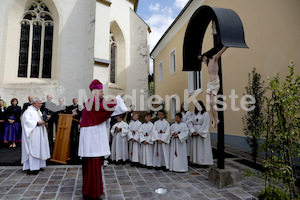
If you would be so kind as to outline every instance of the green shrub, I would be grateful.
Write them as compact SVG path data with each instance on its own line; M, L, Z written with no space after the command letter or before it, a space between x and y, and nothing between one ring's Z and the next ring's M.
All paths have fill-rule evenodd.
M276 187L274 187L270 186L272 187L267 187L259 193L258 198L260 200L289 200L289 195L283 191Z

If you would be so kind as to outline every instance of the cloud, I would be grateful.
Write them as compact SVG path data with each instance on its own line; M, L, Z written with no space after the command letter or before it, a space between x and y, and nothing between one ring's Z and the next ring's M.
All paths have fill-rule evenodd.
M168 7L163 7L158 4L157 4L154 6L150 5L149 10L152 11L152 15L147 19L145 20L148 25L150 26L152 31L150 35L150 50L152 50L155 45L163 34L175 19L172 15L173 15L173 11L172 8Z
M175 7L178 8L182 9L186 4L188 1L189 0L176 0L174 4Z
M159 10L160 6L160 4L156 3L153 7L152 3L149 7L149 10L152 11L157 12Z
M185 6L188 1L189 0L176 0L173 5L165 6L161 6L161 4L157 3L155 5L151 4L148 8L151 13L151 15L149 18L145 19L145 22L151 27L150 42L150 51L151 51L168 28L172 23L174 20L176 16L175 17L174 11L176 11L180 10ZM152 60L150 63L150 73L152 73Z

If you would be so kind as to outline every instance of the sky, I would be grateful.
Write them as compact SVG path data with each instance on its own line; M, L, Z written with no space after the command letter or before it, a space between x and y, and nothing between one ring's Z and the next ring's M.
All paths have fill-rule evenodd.
M171 24L175 19L186 4L189 0L139 0L139 6L138 4L137 14L149 25L151 29L150 38L150 53L154 47L164 33ZM152 63L152 59L150 62L150 74L152 74L153 70Z

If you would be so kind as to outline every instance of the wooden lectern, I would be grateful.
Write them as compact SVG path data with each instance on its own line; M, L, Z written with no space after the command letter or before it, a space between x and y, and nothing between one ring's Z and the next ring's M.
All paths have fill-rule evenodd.
M72 125L72 121L74 120L78 121L75 119L73 119L73 115L71 114L59 114L58 126L57 129L53 153L51 161L58 162L58 163L67 164L66 160L70 160L70 134Z

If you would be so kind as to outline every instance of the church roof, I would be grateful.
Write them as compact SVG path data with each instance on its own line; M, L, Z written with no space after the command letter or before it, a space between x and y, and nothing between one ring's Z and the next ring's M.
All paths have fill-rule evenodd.
M140 0L130 0L134 5L134 10L136 13L138 5L139 1Z

